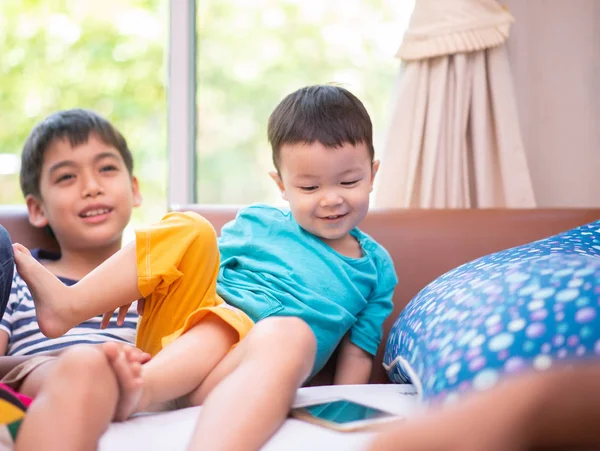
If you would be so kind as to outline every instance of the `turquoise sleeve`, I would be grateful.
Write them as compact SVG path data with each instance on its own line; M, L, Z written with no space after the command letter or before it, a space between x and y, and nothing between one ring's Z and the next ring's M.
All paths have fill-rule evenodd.
M350 331L350 341L371 355L375 355L382 338L383 328L383 324L385 320L393 310L393 303L392 299L397 280L393 264L390 258L383 261L380 266L380 274L378 286L365 307L357 316L356 322L352 327Z

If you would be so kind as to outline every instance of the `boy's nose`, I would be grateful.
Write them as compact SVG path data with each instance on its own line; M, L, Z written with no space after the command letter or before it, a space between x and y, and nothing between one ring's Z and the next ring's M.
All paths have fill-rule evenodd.
M94 177L88 177L84 182L82 193L82 197L95 197L98 195L103 194L103 188Z
M319 203L320 207L328 207L340 205L342 202L343 204L343 199L337 192L333 191L325 194L321 199Z

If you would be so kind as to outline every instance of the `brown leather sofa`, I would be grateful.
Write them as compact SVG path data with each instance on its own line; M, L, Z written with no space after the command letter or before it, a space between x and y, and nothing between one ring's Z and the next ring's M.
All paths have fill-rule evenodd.
M371 383L384 383L388 381L381 364L387 334L399 313L415 294L431 281L448 270L473 259L490 253L553 235L562 231L600 219L600 209L516 209L474 210L372 210L360 227L387 248L394 261L399 280L399 284L394 295L394 310L384 325L384 339L379 348L371 378ZM45 231L33 228L28 222L25 207L0 206L0 222L9 232L13 241L32 247L55 248L56 244ZM219 232L223 224L234 218L237 207L229 206L187 205L177 206L173 210L193 210L205 216ZM331 384L335 362L333 358L322 372L313 380L313 384Z

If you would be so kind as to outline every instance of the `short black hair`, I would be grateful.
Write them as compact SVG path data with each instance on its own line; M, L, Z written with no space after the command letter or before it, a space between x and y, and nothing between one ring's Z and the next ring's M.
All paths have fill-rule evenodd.
M286 96L273 111L268 122L268 138L272 148L272 156L275 167L279 171L280 153L281 147L287 144L305 143L310 144L316 141L327 147L339 147L346 143L354 144L363 143L367 146L371 159L375 159L372 132L372 122L366 109L360 100L347 90L341 87L332 85L315 85L302 88Z
M126 141L122 134L106 119L93 111L84 109L70 109L53 113L36 125L30 133L25 142L21 157L20 184L24 196L31 194L41 199L40 184L41 173L45 153L56 140L68 139L71 146L75 147L87 142L91 133L107 145L116 148L121 155L130 174L133 174L133 158Z

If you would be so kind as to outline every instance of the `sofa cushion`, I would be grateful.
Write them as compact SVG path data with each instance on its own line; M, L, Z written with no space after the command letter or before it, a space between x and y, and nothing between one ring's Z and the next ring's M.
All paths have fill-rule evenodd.
M482 257L453 269L435 280L419 292L397 319L389 335L384 356L384 365L392 382L413 382L424 400L444 401L471 390L482 390L491 387L504 375L529 369L544 370L559 362L592 357L600 358L600 220L549 238Z

